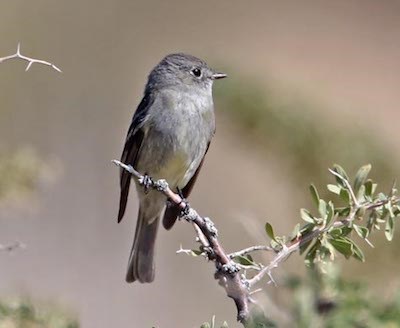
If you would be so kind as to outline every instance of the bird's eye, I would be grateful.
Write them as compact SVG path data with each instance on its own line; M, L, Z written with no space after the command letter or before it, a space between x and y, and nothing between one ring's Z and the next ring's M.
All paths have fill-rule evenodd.
M201 70L199 68L195 68L194 69L193 68L191 72L196 78L197 76L197 78L201 76Z

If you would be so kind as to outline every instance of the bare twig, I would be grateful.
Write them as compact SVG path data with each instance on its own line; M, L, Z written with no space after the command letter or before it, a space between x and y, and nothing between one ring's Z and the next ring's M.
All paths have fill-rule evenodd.
M263 250L264 251L273 251L273 248L269 246L261 245L257 246L254 246L243 249L239 251L228 254L228 256L232 259L238 256L242 256L246 255L255 251Z
M204 253L200 254L196 254L192 249L184 249L181 244L179 250L176 251L176 254L184 254L192 256L202 255L206 256L206 254Z
M250 291L250 295L253 295L259 292L263 291L263 289L261 288L259 288L255 290L251 292Z
M25 71L28 71L34 63L40 64L52 67L55 70L61 73L62 71L55 65L47 61L42 60L29 57L21 54L20 49L20 43L18 43L17 50L15 54L3 57L0 57L0 63L1 63L8 60L14 59L18 59L23 60L28 62Z

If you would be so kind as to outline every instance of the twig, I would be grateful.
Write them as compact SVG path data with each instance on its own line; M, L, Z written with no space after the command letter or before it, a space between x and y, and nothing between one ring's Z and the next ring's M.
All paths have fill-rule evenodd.
M334 223L327 227L316 228L312 231L306 234L301 237L296 239L287 245L283 245L283 247L271 261L271 262L252 278L247 281L250 288L262 280L265 275L267 275L271 278L272 277L271 273L273 269L277 268L279 264L289 257L292 253L300 249L301 246L307 243L316 238L327 231L332 227L337 228L343 227L349 225L353 219L355 212L353 211L348 217L338 221L332 222ZM395 202L399 202L399 199L394 199L379 201L370 205L365 208L368 210L372 210L377 208L386 204L390 201ZM369 242L368 240L365 241Z
M243 249L239 251L228 254L228 256L232 259L238 256L243 256L252 252L261 250L266 251L273 251L273 248L269 246L261 245L257 246L254 246Z
M340 174L335 171L331 169L328 169L330 173L334 175L343 181L347 188L349 192L354 204L357 208L357 210L360 206L359 202L358 202L357 198L354 193L353 189L350 184L348 180L340 175Z
M210 246L208 242L206 237L204 235L199 227L194 223L193 222L193 226L196 232L197 236L196 242L197 241L204 246L202 247L206 247L208 248Z
M197 254L191 249L184 249L181 244L179 250L176 251L176 254L184 254L192 256L199 256L197 255L208 256L205 253Z
M0 57L0 63L1 63L8 60L15 59L20 59L28 62L27 66L25 70L26 71L28 71L34 63L40 64L52 67L55 70L61 73L62 73L61 69L60 69L55 65L47 61L42 60L29 57L21 54L20 49L20 43L18 43L17 50L15 54L3 57Z
M251 292L250 291L250 295L256 294L257 293L263 291L263 289L261 288L259 288L255 290Z

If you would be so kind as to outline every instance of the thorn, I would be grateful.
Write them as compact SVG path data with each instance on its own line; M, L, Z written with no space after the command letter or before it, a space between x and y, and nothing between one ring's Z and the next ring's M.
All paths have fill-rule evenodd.
M28 71L32 65L33 63L34 62L29 62L25 70L26 71Z
M267 273L270 279L271 280L267 283L270 284L272 283L276 288L277 286L277 284L273 277L271 272L270 271Z
M63 73L61 69L60 69L56 66L53 64L52 63L52 68L61 73Z
M259 292L264 291L262 290L264 289L261 288L257 289L253 291L250 292L249 295L252 295Z

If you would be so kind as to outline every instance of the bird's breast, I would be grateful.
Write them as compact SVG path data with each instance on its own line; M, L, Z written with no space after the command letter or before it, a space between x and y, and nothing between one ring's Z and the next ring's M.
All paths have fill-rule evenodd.
M140 152L140 159L138 162L138 169L142 172L146 172L155 179L164 178L174 187L184 187L193 175L200 163L204 155L215 128L213 107L211 98L211 103L196 101L182 97L175 97L172 101L167 99L164 103L160 112L154 114L147 124L145 131L145 137Z

